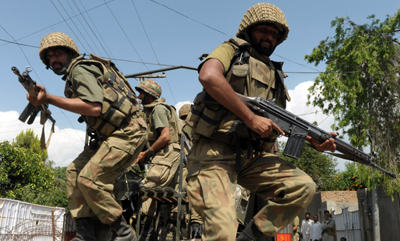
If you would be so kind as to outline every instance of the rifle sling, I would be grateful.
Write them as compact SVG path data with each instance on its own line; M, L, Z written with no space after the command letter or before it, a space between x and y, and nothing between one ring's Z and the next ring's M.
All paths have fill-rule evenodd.
M52 121L52 125L49 136L47 142L45 142L45 124L43 124L41 137L40 139L41 145L41 149L47 149L50 143L51 138L53 133L54 133L55 121L50 115L48 118L49 119Z

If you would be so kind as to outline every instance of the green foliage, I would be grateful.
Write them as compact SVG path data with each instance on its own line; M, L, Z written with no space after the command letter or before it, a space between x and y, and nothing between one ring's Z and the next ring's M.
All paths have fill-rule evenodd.
M2 172L0 180L0 196L15 199L22 200L22 188L28 184L34 188L46 190L53 186L54 176L52 169L45 168L45 164L40 155L35 153L30 149L13 147L8 141L0 143L0 168Z
M331 190L348 191L356 191L366 187L365 177L361 177L360 171L357 166L362 166L362 165L354 163L355 162L348 162L344 165L346 166L346 170L342 172L335 176L331 183L329 183L329 189Z
M332 114L335 118L334 130L341 130L340 132L349 136L352 145L359 148L370 147L371 151L377 153L376 161L378 165L395 173L399 173L400 143L400 83L399 79L400 65L400 53L399 42L396 36L400 30L400 9L393 17L389 17L384 21L376 20L373 15L368 18L371 22L370 24L357 25L348 18L339 17L332 21L332 25L335 29L335 36L321 41L311 54L304 57L308 62L317 65L326 62L326 71L317 77L308 97L310 103L321 108L325 114ZM365 176L373 176L375 181L383 182L388 193L393 193L400 190L399 180L394 180L389 177L383 176L369 168L362 168Z
M52 187L48 189L39 188L35 188L30 185L28 185L22 188L23 198L22 196L22 201L50 206L64 207L68 213L68 204L66 188L65 177L65 173L66 167L57 167L52 171L54 171L55 179ZM64 174L60 173L64 172Z
M20 147L27 148L31 149L34 153L39 154L42 158L42 160L46 160L48 157L47 150L45 150L41 149L40 141L38 137L34 132L32 129L28 129L24 132L25 131L21 131L20 135L19 133L13 142L13 146L16 147Z
M54 162L50 161L46 161L47 157L47 152L40 149L40 142L32 130L27 130L26 133L22 132L17 136L16 140L12 145L8 142L4 142L0 143L0 196L42 205L62 207L68 208L65 179L65 173L66 167L57 167L53 169Z
M336 165L336 161L332 157L321 152L317 151L309 145L305 145L301 155L299 159L294 159L283 155L283 152L285 143L281 142L279 144L279 156L283 159L291 163L302 170L306 173L313 179L317 186L318 191L324 191L331 190L330 184L334 178L337 174L337 171L335 169Z

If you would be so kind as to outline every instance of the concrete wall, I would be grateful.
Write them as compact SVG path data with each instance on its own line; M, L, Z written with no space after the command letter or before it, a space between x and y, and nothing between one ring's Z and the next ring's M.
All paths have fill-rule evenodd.
M377 190L379 213L379 217L380 233L381 241L392 240L399 240L400 220L400 207L399 194L392 197L385 194L384 190L382 186L378 186ZM362 233L364 241L372 241L374 236L372 232L373 228L372 211L372 192L367 190L368 189L364 189L357 192L358 197L359 201L361 226Z
M358 203L357 194L357 192L355 191L322 191L321 194L321 201L323 202L328 201L332 201L348 203Z

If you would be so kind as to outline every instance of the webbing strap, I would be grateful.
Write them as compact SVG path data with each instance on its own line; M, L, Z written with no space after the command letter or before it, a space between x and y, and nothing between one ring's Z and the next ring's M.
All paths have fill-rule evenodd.
M43 124L41 137L40 139L41 145L41 149L47 149L50 143L51 138L53 133L54 133L55 121L51 116L47 118L52 121L52 125L49 136L47 142L45 142L45 124Z

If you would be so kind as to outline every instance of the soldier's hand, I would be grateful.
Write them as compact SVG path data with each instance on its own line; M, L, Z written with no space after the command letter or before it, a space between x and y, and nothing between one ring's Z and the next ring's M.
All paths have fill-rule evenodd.
M32 105L36 106L41 105L47 103L47 93L45 89L46 88L38 84L36 85L37 95L36 97L32 96L31 97L28 91L27 95L27 99L32 103Z
M136 164L136 162L139 163L143 163L147 157L145 150L144 152L140 152L135 162Z
M271 120L262 116L254 115L255 116L251 119L250 123L247 123L250 128L261 136L261 138L265 138L271 136L274 130L279 134L281 135L285 135L284 131L280 129L278 125L276 124Z
M318 141L309 136L307 136L307 140L311 143L316 150L321 151L328 151L335 152L336 148L336 145L334 141L334 138L331 138L322 143L321 143ZM333 132L329 132L333 137L337 137L338 135L337 133Z

